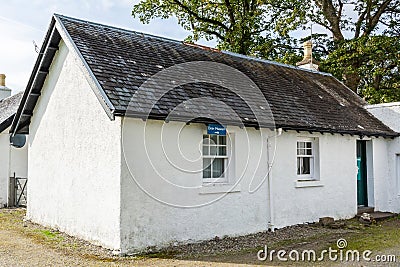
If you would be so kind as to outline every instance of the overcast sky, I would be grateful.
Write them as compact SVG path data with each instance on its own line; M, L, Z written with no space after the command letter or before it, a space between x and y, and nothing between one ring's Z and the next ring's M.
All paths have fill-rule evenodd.
M0 9L0 72L6 74L6 85L13 90L13 94L19 91L24 90L34 65L37 55L34 49L33 40L40 46L48 27L53 13L57 13L73 17L153 34L167 37L175 39L182 40L188 35L177 23L175 19L153 21L148 25L144 25L131 16L132 6L140 0L84 0L80 1L66 0L10 0L2 2Z

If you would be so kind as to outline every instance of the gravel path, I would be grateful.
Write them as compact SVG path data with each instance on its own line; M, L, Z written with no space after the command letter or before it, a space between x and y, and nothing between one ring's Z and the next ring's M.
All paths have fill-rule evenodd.
M273 232L265 232L239 237L216 237L212 240L191 244L177 244L161 251L153 251L149 254L136 257L116 257L108 250L91 244L82 240L28 221L24 223L23 218L25 214L25 210L0 210L0 267L29 266L264 266L268 265L295 266L345 266L334 262L305 263L293 262L261 262L257 260L257 251L265 245L270 249L300 250L309 249L321 249L335 244L338 239L356 234L357 238L367 236L372 233L377 234L380 238L378 242L386 242L390 236L379 230L383 226L376 226L370 231L354 221L349 223L346 227L338 229L332 229L315 224L293 226L280 229ZM400 220L392 220L384 223L383 231L390 231L397 236L397 229L400 229ZM386 254L396 254L399 258L400 243L395 239L391 244L381 251ZM392 264L377 264L361 262L353 264L346 264L346 266L397 266ZM380 251L378 246L375 251ZM377 243L373 240L373 244Z
M46 266L52 267L61 266L222 266L250 266L248 265L234 265L227 263L222 263L199 261L194 261L167 259L117 259L113 262L109 260L104 261L104 262L98 259L91 259L77 255L67 254L61 252L50 248L44 245L33 242L33 240L13 231L0 230L0 266L5 267L14 267L19 266L23 267Z

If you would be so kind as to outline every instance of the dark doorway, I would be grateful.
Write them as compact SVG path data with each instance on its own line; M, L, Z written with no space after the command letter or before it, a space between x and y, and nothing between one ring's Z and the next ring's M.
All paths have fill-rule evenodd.
M357 165L358 169L357 180L357 204L360 206L368 206L367 185L367 167L366 146L366 141L361 140L357 140Z

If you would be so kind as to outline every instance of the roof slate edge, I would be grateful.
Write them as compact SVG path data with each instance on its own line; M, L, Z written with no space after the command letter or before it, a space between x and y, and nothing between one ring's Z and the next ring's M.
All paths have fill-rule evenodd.
M60 15L54 14L53 16L56 22L55 26L59 32L59 33L69 49L75 53L75 56L80 59L81 64L80 68L83 72L87 81L94 92L100 103L104 109L111 120L114 120L114 114L115 108L99 83L97 79L93 73L90 67L73 41L70 35L59 18Z
M34 66L31 75L29 79L25 90L23 96L19 105L11 126L10 132L14 135L19 129L18 129L22 113L24 110L29 97L31 93L32 87L36 78L38 72L42 63L42 61L45 56L45 50L47 46L50 42L50 38L53 32L54 26L55 21L52 19L40 50Z
M15 114L12 115L4 121L1 123L0 124L0 133L1 133L5 130L10 126L11 126L12 123L15 116Z

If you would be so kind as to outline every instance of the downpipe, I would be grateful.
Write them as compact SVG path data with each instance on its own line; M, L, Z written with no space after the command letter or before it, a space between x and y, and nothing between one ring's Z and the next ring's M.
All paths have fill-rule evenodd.
M273 189L272 170L273 164L275 159L277 143L277 137L281 136L282 134L282 128L278 128L276 132L278 132L273 136L269 137L268 135L267 140L267 160L268 168L267 181L267 185L268 189L267 190L268 212L268 218L267 227L268 231L274 231L275 227L274 226L274 214ZM275 140L274 145L274 149L272 158L270 154L272 145L271 143L271 139L274 138Z

